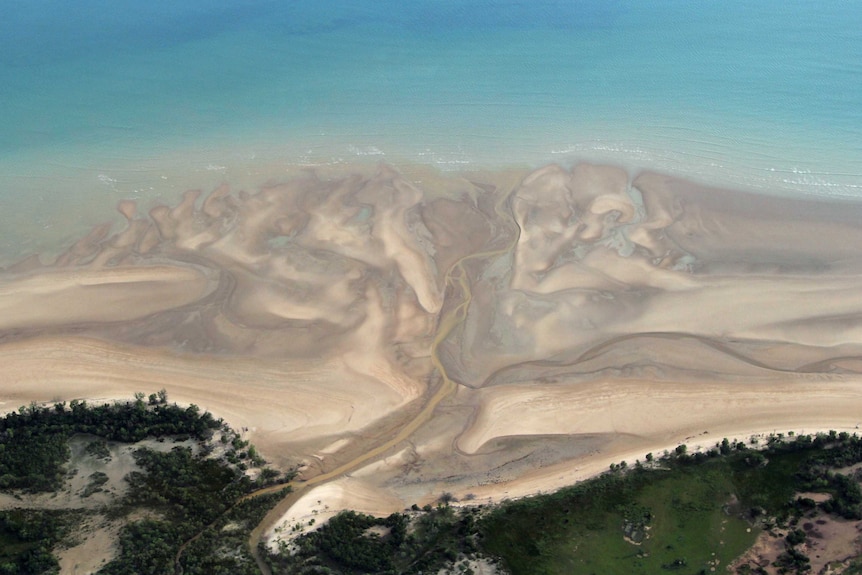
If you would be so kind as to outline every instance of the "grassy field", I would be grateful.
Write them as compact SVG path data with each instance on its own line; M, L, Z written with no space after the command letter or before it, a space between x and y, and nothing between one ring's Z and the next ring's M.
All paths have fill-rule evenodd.
M546 500L530 500L504 508L488 521L485 549L505 559L513 573L547 574L569 573L600 574L650 574L670 570L693 574L719 564L725 565L752 545L757 533L738 514L732 470L724 461L670 471L633 472L625 476L610 476L596 480L594 486L567 490Z
M752 518L759 513L777 514L786 508L796 489L795 473L814 450L770 454L768 462L747 451L712 458L693 464L690 458L662 462L663 469L634 469L624 473L611 473L557 493L505 504L488 515L483 524L483 549L500 558L513 575L599 574L604 575L650 574L668 572L695 574L721 571L753 544L759 530Z

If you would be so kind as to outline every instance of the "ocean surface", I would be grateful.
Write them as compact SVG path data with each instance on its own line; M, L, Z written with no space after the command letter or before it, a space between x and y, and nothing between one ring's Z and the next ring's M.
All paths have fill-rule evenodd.
M34 252L48 252L110 216L117 199L138 198L142 206L173 201L187 187L251 186L303 166L385 161L395 164L428 164L451 171L593 161L618 163L632 170L656 169L702 182L777 194L810 194L862 201L862 8L848 1L712 0L403 1L387 0L182 0L4 0L0 30L0 263Z

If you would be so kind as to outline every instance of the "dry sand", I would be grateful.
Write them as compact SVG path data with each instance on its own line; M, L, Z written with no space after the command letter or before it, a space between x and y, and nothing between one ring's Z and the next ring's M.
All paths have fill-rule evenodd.
M302 463L305 479L333 470L381 444L389 447L380 458L347 468L348 475L309 490L286 519L301 520L318 507L355 507L383 514L436 499L443 491L492 499L552 489L603 470L610 463L697 441L710 445L724 437L745 438L756 432L857 428L862 414L862 206L801 199L782 199L707 188L650 172L631 177L619 168L583 164L569 170L553 165L513 179L511 173L409 178L388 167L338 175L311 173L250 192L221 187L206 195L192 190L176 206L160 206L141 216L130 201L118 206L128 225L116 233L99 227L48 265L34 257L0 272L0 410L53 399L130 397L133 392L167 389L171 400L199 405L248 432L264 456L282 465ZM407 439L387 444L444 385L454 382L430 418Z

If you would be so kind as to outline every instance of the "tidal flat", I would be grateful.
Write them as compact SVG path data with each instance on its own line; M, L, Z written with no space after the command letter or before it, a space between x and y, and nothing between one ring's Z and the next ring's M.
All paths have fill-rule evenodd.
M437 500L442 492L487 502L555 489L607 469L608 464L685 443L709 446L722 438L783 431L853 430L860 423L862 338L857 320L862 310L862 205L848 202L774 197L710 188L653 172L631 174L615 166L579 164L570 169L553 164L531 172L479 172L414 179L387 165L337 172L314 172L248 189L191 190L176 202L141 213L133 201L120 201L123 229L99 226L48 262L33 256L3 269L0 287L0 360L4 364L3 407L8 410L35 401L125 398L142 388L164 388L181 404L197 404L245 432L265 458L286 469L297 466L308 485L266 519L263 540L325 500L331 512L345 507L381 514Z

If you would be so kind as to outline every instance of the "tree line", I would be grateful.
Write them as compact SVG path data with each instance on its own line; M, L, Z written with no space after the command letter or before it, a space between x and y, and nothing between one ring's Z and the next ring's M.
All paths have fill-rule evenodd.
M152 395L149 405L143 399L143 394L138 394L135 401L121 402L91 406L85 401L73 400L68 407L64 401L50 406L39 406L34 403L0 419L0 489L21 489L31 492L55 491L62 486L64 477L63 467L70 455L68 440L72 435L80 433L93 434L108 440L131 443L150 437L187 436L202 440L209 438L223 424L207 412L202 413L195 404L185 408L167 402L167 394L163 391Z

